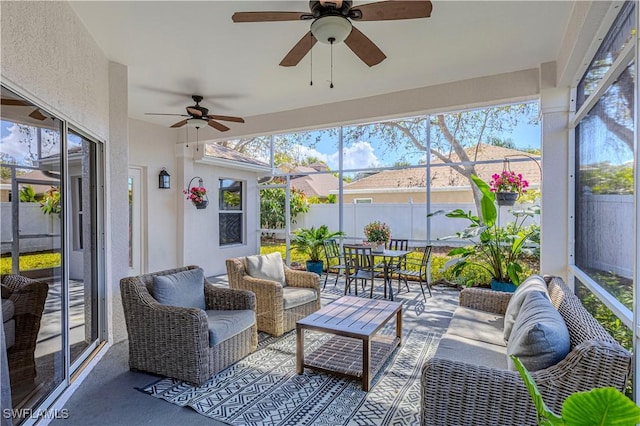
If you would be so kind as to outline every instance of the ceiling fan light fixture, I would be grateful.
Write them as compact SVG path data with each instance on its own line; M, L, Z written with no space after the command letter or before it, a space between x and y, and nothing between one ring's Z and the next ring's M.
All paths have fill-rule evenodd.
M352 30L352 24L347 18L339 16L330 15L318 18L311 25L311 32L316 39L321 42L326 44L339 43L343 41L348 37Z
M196 128L197 129L206 127L208 125L208 121L207 121L203 119L196 118L192 118L187 121L187 126L192 128Z

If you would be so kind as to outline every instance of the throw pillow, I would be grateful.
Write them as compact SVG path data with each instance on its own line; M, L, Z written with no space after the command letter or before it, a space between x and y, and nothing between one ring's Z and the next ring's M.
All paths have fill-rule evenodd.
M546 283L542 277L538 275L532 275L519 285L509 301L505 312L504 327L504 338L505 342L508 342L515 322L518 314L525 299L530 291L542 292L549 297L548 295Z
M507 347L507 355L513 355L519 358L525 367L530 371L537 371L554 365L566 357L570 350L570 338L568 330L562 317L544 293L532 291L527 294L513 328ZM516 370L512 360L508 357L508 366L509 370Z
M286 287L286 283L284 269L281 254L277 252L265 255L246 256L246 262L247 274L255 278L264 279L278 282L284 287Z
M204 273L202 268L197 268L166 275L161 275L153 277L152 295L159 303L174 306L198 308L204 310L206 309L204 290Z

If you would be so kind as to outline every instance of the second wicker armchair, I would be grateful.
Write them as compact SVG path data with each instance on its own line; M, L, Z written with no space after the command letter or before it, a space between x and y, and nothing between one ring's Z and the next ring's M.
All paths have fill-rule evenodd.
M276 252L269 255L232 258L226 260L226 265L230 287L235 289L250 290L256 294L257 310L256 308L258 329L274 336L279 336L296 327L296 321L320 309L321 304L320 295L320 278L316 273L292 270L283 263L280 254ZM275 269L282 264L283 282L266 278L265 271Z

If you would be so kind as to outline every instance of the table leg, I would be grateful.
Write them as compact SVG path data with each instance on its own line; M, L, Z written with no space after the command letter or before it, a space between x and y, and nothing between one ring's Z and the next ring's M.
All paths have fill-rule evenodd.
M399 339L398 346L402 346L402 309L401 309L397 312L396 317L396 335Z
M296 368L297 374L302 374L304 369L304 330L298 324L296 327Z
M363 359L362 382L362 389L366 392L368 392L370 387L370 362L371 346L371 342L369 338L365 338L367 339L363 339Z
M390 266L386 264L385 265L385 286L388 285L389 287L389 298L392 302L394 300L393 293L392 279L391 278L389 272ZM386 297L386 286L385 288L385 299Z

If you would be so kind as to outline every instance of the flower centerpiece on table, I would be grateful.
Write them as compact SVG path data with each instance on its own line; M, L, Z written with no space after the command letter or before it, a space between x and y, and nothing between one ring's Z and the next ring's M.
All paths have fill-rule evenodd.
M525 193L529 183L523 177L523 175L509 170L504 170L499 174L494 174L490 183L490 188L492 192L514 192L520 194Z
M364 229L364 233L367 240L370 244L378 245L382 245L386 244L390 240L391 234L390 228L386 223L378 221L374 221L366 225Z
M187 190L183 190L183 193L187 195L186 199L191 201L195 205L201 204L206 201L205 198L207 191L205 187L201 186L195 186Z

